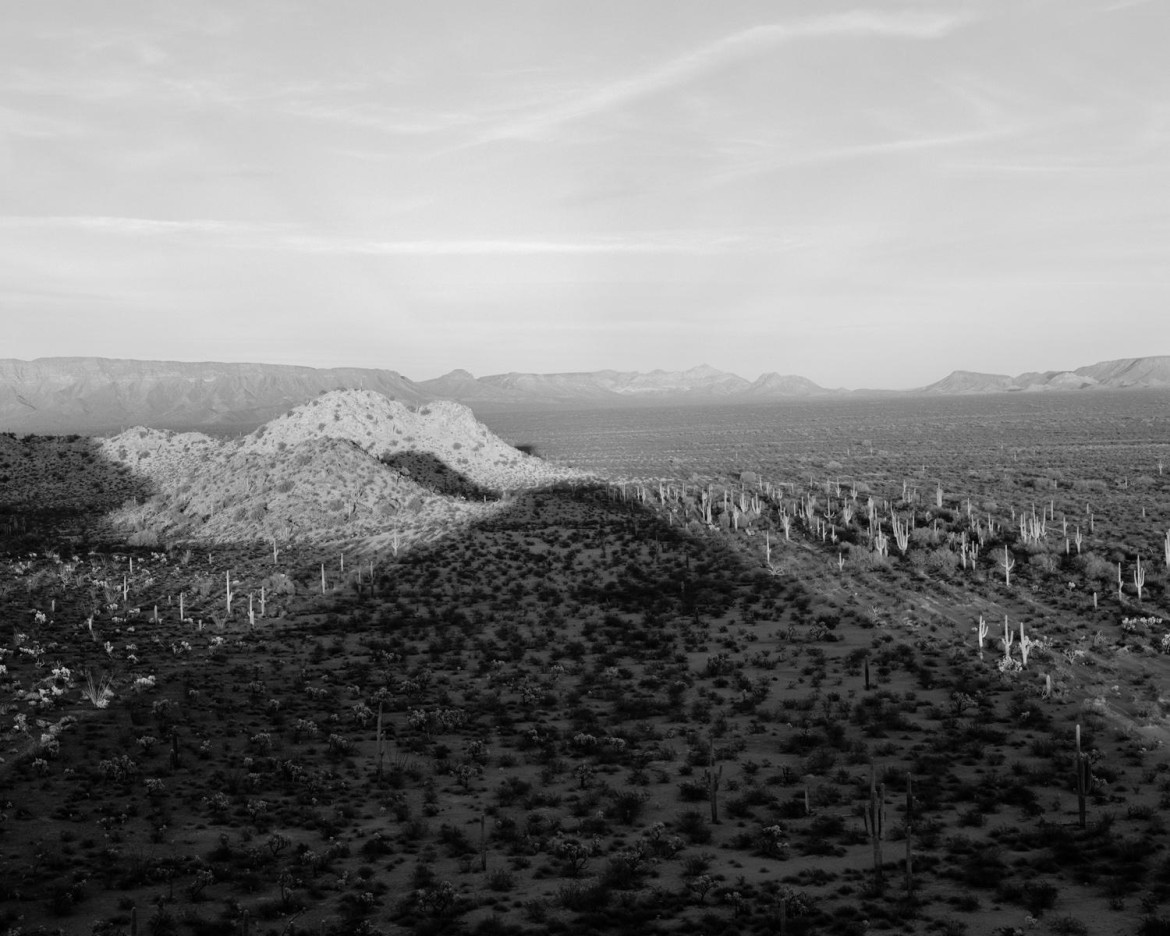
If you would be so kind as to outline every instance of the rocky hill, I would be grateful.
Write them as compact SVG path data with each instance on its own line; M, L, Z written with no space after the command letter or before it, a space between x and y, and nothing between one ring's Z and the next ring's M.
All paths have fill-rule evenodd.
M759 400L799 397L814 397L843 394L847 392L842 390L827 390L805 377L794 375L782 375L774 372L762 375L742 392L744 396Z
M1137 358L1129 358L1103 362L1079 368L1072 373L1091 381L1098 386L1105 386L1116 389L1135 388L1170 388L1170 356L1149 356Z
M361 540L408 543L434 536L494 511L511 492L579 476L517 451L491 434L465 406L437 402L413 410L374 391L330 391L236 440L138 427L100 441L101 453L149 484L152 494L113 513L109 520L139 545L181 541L225 542L274 539L277 543Z
M1015 388L1013 378L1008 375L982 373L963 370L957 370L941 379L921 389L923 393L952 395L959 394L976 394L1008 391Z

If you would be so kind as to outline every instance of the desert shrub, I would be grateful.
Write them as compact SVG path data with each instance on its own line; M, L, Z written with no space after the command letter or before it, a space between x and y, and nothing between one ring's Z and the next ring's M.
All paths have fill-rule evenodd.
M614 794L610 809L614 819L623 824L629 825L634 823L641 814L649 796L645 790L623 789Z
M927 568L936 574L949 575L955 572L959 564L959 559L957 555L948 549L934 549L927 555Z
M983 846L978 848L963 861L962 868L962 878L964 882L973 887L988 889L998 887L1008 876L1008 867L1003 859L1000 849L995 846Z
M564 909L576 912L595 912L604 908L608 903L611 895L609 889L601 883L587 884L573 882L562 886L557 892L557 900Z
M1055 904L1058 891L1055 885L1048 881L1030 881L1024 885L1022 891L1023 902L1031 914L1038 917L1044 911L1051 909Z
M1028 560L1029 566L1044 574L1052 574L1058 569L1058 561L1056 557L1050 553L1046 552L1037 552L1030 555Z
M161 540L159 532L155 529L145 528L131 533L127 540L128 545L149 548L156 548L160 546Z
M680 813L675 819L674 826L677 832L684 837L692 844L704 844L710 841L712 833L707 821L703 814L697 810L687 810Z
M709 794L706 782L704 780L696 778L692 779L688 778L679 783L679 797L685 802L700 802L708 799Z
M487 880L487 885L489 889L499 892L507 892L513 890L515 886L515 875L510 869L504 868L497 868L488 873Z
M1063 916L1051 919L1048 924L1049 930L1058 936L1088 936L1089 931L1087 925L1080 919L1070 916Z
M706 853L700 853L687 855L682 862L683 874L688 877L695 877L703 874L710 868L713 861L713 855Z

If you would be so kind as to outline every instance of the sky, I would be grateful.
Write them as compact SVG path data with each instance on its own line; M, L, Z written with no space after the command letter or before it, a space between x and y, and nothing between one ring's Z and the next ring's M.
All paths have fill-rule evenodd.
M828 387L919 387L958 369L1013 374L1170 351L1170 4L1160 0L853 0L720 0L417 0L0 1L0 358L72 355L388 368L419 380L462 367L478 376L514 371L683 370L703 363L752 379L765 372L802 375Z

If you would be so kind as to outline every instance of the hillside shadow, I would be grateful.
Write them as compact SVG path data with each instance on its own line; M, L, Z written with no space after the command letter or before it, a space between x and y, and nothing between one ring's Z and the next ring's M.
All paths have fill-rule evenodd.
M459 622L467 605L508 595L516 602L530 600L550 608L572 603L582 613L633 615L646 628L643 639L668 639L660 624L670 619L704 630L716 621L746 624L759 620L784 628L796 625L823 626L825 642L833 642L837 625L870 626L854 608L832 596L822 595L796 575L772 573L739 544L730 543L727 533L708 533L679 526L651 507L616 499L605 485L567 483L535 489L508 498L506 509L459 532L413 547L394 562L395 570L379 578L377 595L409 608L430 581L444 578L456 567L468 593L443 599L446 611L432 610L452 623ZM619 645L637 637L614 633L611 638Z
M84 548L98 531L102 516L129 500L149 498L154 492L151 484L105 456L94 439L81 436L46 436L0 433L0 552L25 552L64 547L75 549Z
M383 464L418 484L442 495L477 500L499 500L499 494L478 484L431 453L414 451L405 451L383 456L380 460Z

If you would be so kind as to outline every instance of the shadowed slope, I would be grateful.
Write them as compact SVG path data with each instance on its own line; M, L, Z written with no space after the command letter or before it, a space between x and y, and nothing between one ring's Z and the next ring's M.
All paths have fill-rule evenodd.
M154 487L149 480L130 471L126 465L108 457L95 440L73 436L64 437L2 434L0 438L0 549L42 549L44 537L85 537L94 530L103 514L130 499L149 497Z

